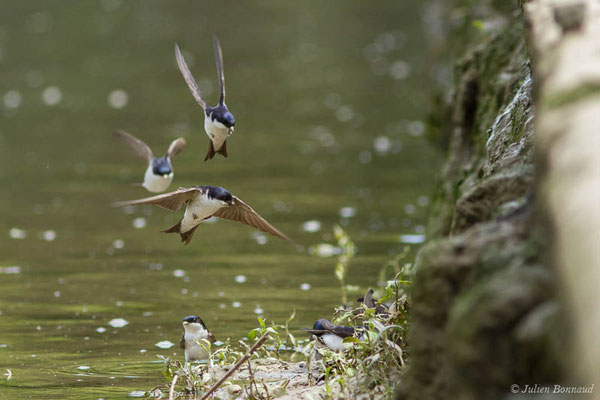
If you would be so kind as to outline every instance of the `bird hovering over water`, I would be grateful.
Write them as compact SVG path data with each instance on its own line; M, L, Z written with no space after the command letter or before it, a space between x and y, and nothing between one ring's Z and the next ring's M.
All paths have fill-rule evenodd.
M222 187L208 186L195 186L190 188L180 188L176 191L142 199L113 203L116 206L152 204L173 211L178 211L184 204L186 207L184 215L176 225L161 231L167 233L178 233L181 237L181 241L188 245L195 231L201 222L209 218L214 217L240 222L282 239L290 241L290 239L267 221L240 199Z
M203 98L199 88L189 69L181 52L177 44L175 45L176 59L180 70L192 94L203 110L205 114L204 128L210 140L208 151L204 161L212 159L217 152L227 158L226 140L234 132L235 119L225 103L225 82L223 68L223 59L222 52L218 38L213 35L213 43L220 87L220 95L218 104L213 107L209 106Z
M192 361L208 359L209 355L206 349L200 344L200 340L207 340L212 343L216 341L215 337L208 329L201 318L195 315L191 315L183 319L184 333L180 342L180 348L184 350L185 362L186 364Z
M144 142L130 134L121 130L116 130L113 134L114 137L122 141L140 158L148 165L145 174L142 186L151 192L161 192L166 190L172 181L174 176L172 164L172 159L184 149L186 142L184 138L178 138L171 143L166 154L162 157L158 158L154 156L151 150Z
M350 326L336 325L326 319L318 319L315 323L312 329L302 328L305 331L310 333L316 337L320 343L335 351L344 351L345 349L343 342L344 338L354 336L355 330L354 328Z

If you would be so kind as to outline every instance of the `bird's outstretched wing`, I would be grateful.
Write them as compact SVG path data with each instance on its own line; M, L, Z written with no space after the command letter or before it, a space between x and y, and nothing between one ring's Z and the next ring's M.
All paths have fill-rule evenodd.
M122 130L116 130L112 133L114 137L120 140L124 143L141 159L146 163L153 161L154 156L151 150L144 142L130 134Z
M192 94L204 111L208 105L202 97L200 90L194 78L189 69L181 52L177 44L175 46L176 58L178 66Z
M233 196L233 205L222 208L212 216L233 221L237 221L245 224L267 233L285 240L290 241L290 239L267 221L249 206L236 196Z
M223 66L223 58L222 51L219 40L216 35L213 35L213 43L216 63L218 75L220 86L220 93L219 104L224 104L225 100L225 82Z
M168 157L172 159L177 155L185 148L186 144L186 140L182 138L177 138L179 139L174 140L170 145L167 152Z
M152 204L173 211L179 210L182 206L192 199L198 194L202 193L202 188L179 188L177 191L141 199L137 200L118 202L112 204L115 206L137 205Z

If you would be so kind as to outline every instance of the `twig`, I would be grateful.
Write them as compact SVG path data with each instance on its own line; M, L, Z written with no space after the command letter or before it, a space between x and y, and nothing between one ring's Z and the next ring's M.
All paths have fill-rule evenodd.
M169 392L169 400L173 400L174 398L174 396L175 386L179 377L178 373L173 376L173 378Z
M223 384L226 380L230 376L247 360L248 360L253 353L262 346L269 336L269 333L267 332L249 349L245 356L236 363L218 382L209 389L209 391L205 393L201 400L205 400L217 389Z

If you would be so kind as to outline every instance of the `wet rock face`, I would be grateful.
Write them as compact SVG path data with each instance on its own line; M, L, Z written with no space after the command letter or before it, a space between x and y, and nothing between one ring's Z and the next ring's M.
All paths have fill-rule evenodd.
M412 298L412 320L410 336L410 366L398 389L398 399L499 399L509 395L511 384L560 382L556 331L557 309L554 291L554 274L545 264L542 256L547 238L537 222L533 141L534 110L532 100L532 80L520 7L516 4L504 17L506 21L483 43L474 43L456 67L453 94L436 120L441 120L440 131L447 136L448 154L429 227L429 236L436 238L423 249L418 258ZM502 5L504 12L509 2L504 1Z

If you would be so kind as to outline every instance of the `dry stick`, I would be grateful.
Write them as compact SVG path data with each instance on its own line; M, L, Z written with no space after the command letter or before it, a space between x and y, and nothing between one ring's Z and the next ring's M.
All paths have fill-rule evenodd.
M245 356L236 363L216 384L212 386L208 392L200 399L205 400L229 378L245 361L249 359L252 354L259 348L260 348L269 336L269 333L267 332L249 349Z
M179 375L178 374L174 374L169 393L169 400L173 400L174 398L174 391L176 383L179 377Z

